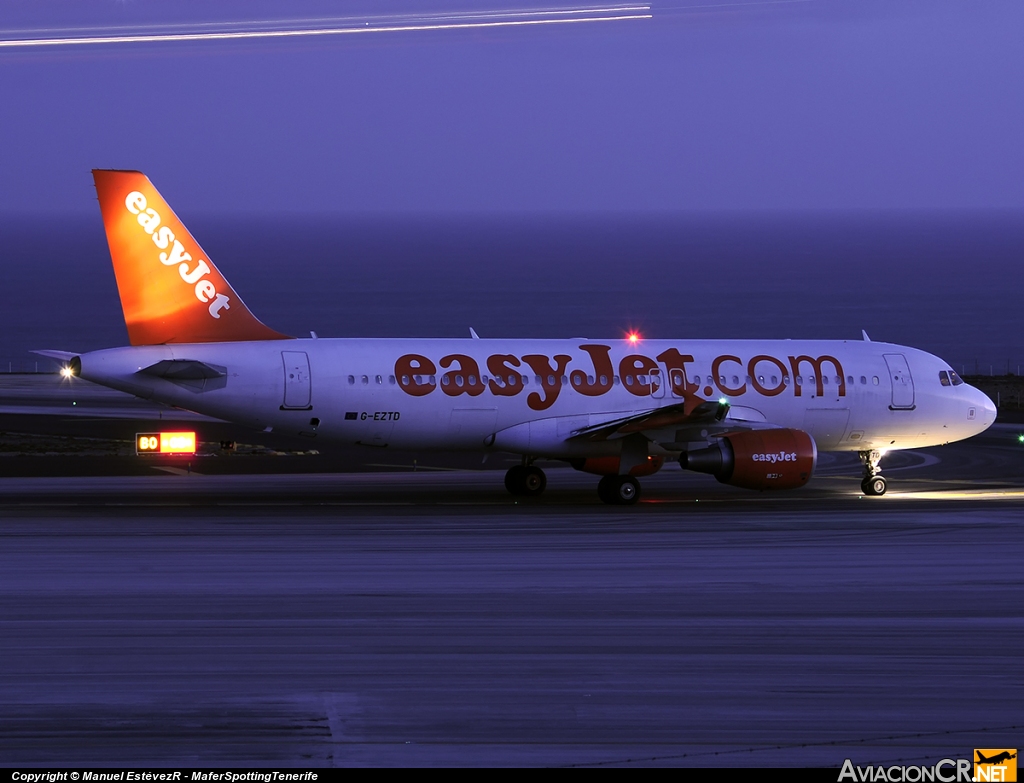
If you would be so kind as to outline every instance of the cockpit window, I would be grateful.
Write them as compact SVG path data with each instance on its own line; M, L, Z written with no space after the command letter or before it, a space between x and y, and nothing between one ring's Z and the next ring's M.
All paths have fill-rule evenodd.
M939 379L942 386L947 387L951 385L951 382L947 371L939 371Z
M958 374L951 370L949 373L950 378L953 386L956 386L964 384L964 381L960 378Z

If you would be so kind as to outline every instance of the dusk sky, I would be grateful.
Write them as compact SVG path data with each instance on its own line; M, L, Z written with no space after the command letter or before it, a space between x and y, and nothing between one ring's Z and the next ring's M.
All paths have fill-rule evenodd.
M346 35L280 40L169 42L0 49L0 213L95 213L92 167L143 169L181 212L311 212L678 211L733 209L1024 209L1024 4L1012 2L865 1L689 3L654 1L650 19L545 26ZM148 0L5 0L0 9L3 40L155 32L337 25L369 14L375 25L395 22L399 15L521 8L510 3L152 2ZM567 8L538 2L522 8Z

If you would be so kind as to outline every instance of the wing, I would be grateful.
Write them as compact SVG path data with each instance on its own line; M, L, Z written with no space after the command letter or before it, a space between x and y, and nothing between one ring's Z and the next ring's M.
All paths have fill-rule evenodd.
M572 433L570 440L597 442L630 435L685 425L693 425L724 421L731 407L728 402L693 401L685 400L683 402L661 407L583 428Z
M706 440L708 434L751 429L769 429L778 426L768 422L760 411L740 406L732 406L727 400L709 401L688 394L682 401L617 418L574 430L567 440L577 442L596 442L619 439L639 434L664 446L669 450L679 450L673 447L688 441Z

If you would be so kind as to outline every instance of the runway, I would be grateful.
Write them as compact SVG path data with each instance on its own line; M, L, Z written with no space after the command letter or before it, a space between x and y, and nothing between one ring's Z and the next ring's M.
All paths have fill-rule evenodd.
M773 496L722 487L709 478L669 469L644 481L644 501L629 509L602 506L594 496L594 477L551 468L547 495L524 503L505 495L498 470L426 471L400 466L373 473L298 475L151 474L147 476L0 478L0 766L113 764L289 766L374 765L732 766L924 763L970 754L972 747L1020 746L1024 635L1024 469L1024 452L1006 427L967 443L892 456L889 496L861 497L856 466L844 457L827 460L805 490Z

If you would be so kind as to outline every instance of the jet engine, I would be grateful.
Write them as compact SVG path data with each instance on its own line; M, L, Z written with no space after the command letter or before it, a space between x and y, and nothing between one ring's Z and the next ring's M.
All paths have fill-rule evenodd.
M679 459L682 468L713 475L721 483L755 490L790 489L801 487L809 481L816 463L817 452L815 442L809 434L800 430L779 428L775 429L743 431L725 434L709 447L682 453Z

